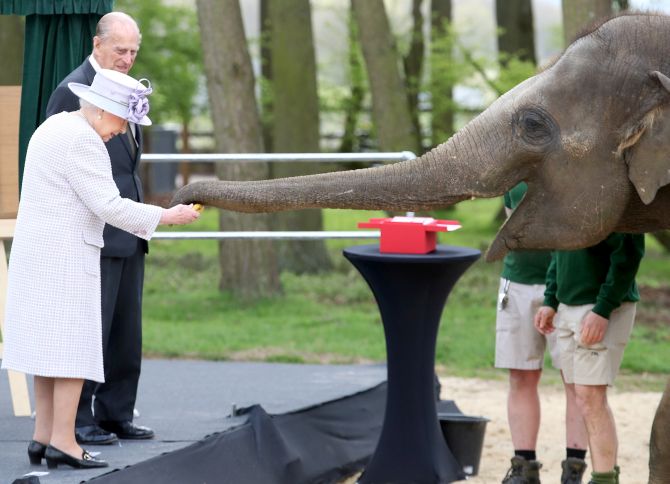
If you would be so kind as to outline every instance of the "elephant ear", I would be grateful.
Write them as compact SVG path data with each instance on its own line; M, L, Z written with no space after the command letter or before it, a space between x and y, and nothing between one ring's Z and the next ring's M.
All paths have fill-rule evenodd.
M628 176L635 187L640 198L645 204L651 203L655 197L658 189L670 183L670 117L664 109L651 118L652 122L647 126L642 135L625 157L628 164ZM657 71L653 71L649 75L659 82L661 89L665 90L665 96L670 92L670 78Z

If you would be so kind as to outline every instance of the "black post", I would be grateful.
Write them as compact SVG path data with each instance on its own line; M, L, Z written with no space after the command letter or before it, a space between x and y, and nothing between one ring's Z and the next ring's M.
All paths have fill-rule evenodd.
M379 307L384 327L387 352L388 392L383 426L376 450L359 481L360 484L421 483L445 483L465 479L465 475L444 441L437 416L434 391L434 366L436 337L443 308L449 293L458 279L481 254L478 250L460 247L440 246L432 253L419 255L379 253L379 245L353 246L344 250L344 255L360 272L372 290Z
M178 169L178 162L161 162L159 163L150 163L148 185L152 196L164 197L168 194L172 194L175 189L175 179ZM151 129L151 153L159 153L172 154L177 153L176 143L177 141L177 131L157 125Z

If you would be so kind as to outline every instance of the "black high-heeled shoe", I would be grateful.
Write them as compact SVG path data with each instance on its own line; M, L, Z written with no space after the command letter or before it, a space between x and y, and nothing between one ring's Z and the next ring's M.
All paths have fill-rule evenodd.
M75 468L94 468L107 467L108 463L104 460L98 459L92 456L85 450L83 450L81 459L76 458L59 450L53 446L49 445L46 450L45 455L48 469L53 469L57 468L58 464L65 464Z
M45 456L45 452L48 446L46 445L34 440L32 440L29 444L27 451L30 462L33 465L40 465L42 460Z

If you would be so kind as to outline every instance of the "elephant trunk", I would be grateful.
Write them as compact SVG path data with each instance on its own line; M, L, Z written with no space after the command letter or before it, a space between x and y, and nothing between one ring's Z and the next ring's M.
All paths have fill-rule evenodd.
M438 209L472 197L489 197L501 195L512 183L494 169L501 163L491 159L494 150L486 147L500 146L501 140L496 140L491 136L483 136L485 120L477 118L449 140L417 159L374 168L258 181L210 181L196 182L185 186L176 192L171 204L195 202L224 209L242 212L271 212L287 210L314 208L331 208L410 211Z
M659 405L653 422L650 442L649 475L649 484L660 484L670 482L670 461L667 457L670 447L670 379L669 379Z

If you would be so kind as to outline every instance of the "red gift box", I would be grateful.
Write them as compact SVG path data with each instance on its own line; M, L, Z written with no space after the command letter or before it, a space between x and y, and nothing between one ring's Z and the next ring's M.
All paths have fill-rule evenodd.
M457 230L462 227L458 221L448 220L437 220L430 217L419 217L397 216L392 218L373 218L366 222L357 223L359 228L379 228L381 232L380 243L380 253L425 254L434 251L436 247L437 233Z

